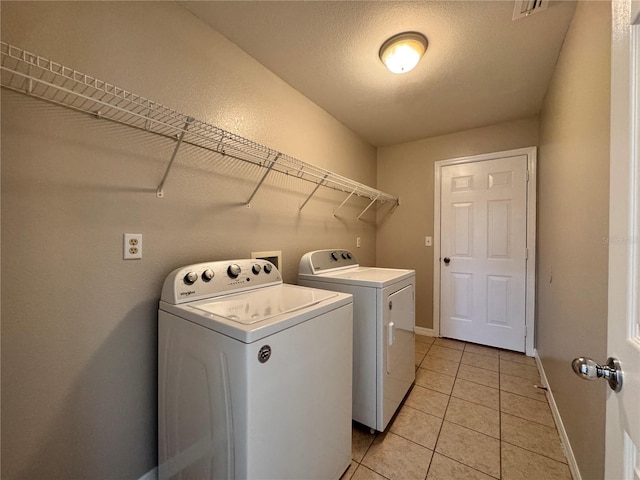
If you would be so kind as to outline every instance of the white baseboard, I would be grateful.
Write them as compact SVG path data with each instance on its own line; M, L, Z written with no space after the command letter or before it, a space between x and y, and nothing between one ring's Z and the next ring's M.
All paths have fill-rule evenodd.
M546 387L547 399L559 433L561 442L568 464L573 480L582 480L580 472L564 426L552 392L550 387L543 367L542 362L536 349L534 349L534 354L537 366L540 373L542 386Z
M413 331L417 334L427 336L435 337L437 336L434 329L430 329L422 327L419 327L415 326Z
M158 480L158 471L157 467L142 475L138 480Z

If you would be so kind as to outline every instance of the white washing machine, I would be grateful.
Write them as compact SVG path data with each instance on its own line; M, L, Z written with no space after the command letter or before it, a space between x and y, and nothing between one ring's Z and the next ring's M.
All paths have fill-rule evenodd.
M284 284L277 269L266 260L233 260L195 264L175 270L165 280L159 305L158 442L160 479L338 479L351 464L352 373L344 366L352 363L352 295Z
M298 279L300 285L353 294L354 301L353 348L353 419L373 430L384 431L415 379L415 351L414 338L415 316L415 270L361 267L352 253L346 250L320 250L306 253L300 261Z

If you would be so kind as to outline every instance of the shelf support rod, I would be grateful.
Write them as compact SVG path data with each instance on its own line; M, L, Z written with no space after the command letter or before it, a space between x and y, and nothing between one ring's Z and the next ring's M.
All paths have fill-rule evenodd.
M307 198L300 207L299 210L299 214L300 214L307 203L316 192L324 183L329 174L327 173L320 182L318 182L313 190Z
M358 188L357 185L353 190L337 208L333 211L332 216L335 217L337 212L342 208L351 197L352 196L355 194Z
M273 168L281 154L279 152L274 159L267 168L267 170L263 175L259 182L250 196L246 203L246 207L249 208L252 200L262 185L266 178Z
M163 188L166 180L176 157L179 149L183 140L185 134L190 124L194 121L194 117L187 117L186 121L182 130L178 138L178 140L169 163L162 179L157 189L156 194L157 198L164 198Z
M357 218L357 220L360 220L361 218L368 209L377 201L381 194L378 194L369 204L360 214Z

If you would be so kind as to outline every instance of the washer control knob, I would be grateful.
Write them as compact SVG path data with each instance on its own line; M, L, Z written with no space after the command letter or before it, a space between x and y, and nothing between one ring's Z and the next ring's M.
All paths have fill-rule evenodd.
M270 274L272 270L272 265L268 263L266 264L265 264L263 268L265 273L268 274Z
M235 264L231 264L227 269L227 273L229 277L234 279L238 277L239 276L241 272L241 268L239 265Z
M338 256L337 252L331 252L331 258L336 261L338 260Z
M197 280L198 278L198 274L194 272L188 272L184 277L184 282L186 285L190 285L194 284Z
M343 252L341 256L342 256L342 258L346 260L347 258L348 260L348 256L346 252Z
M202 274L202 280L206 282L208 282L213 279L213 278L215 274L213 270L211 269L206 269Z
M261 266L258 264L254 264L252 267L252 272L256 275L258 275L259 274L261 270Z
M352 259L353 258L351 253L347 252L347 254L346 254L348 259Z

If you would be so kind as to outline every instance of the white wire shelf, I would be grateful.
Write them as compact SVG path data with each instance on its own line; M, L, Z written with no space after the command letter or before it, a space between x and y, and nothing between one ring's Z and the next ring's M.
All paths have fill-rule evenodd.
M265 168L262 177L247 201L248 206L269 174L275 171L316 185L299 209L300 212L321 186L349 194L342 203L333 211L334 215L352 196L365 197L371 201L358 217L358 220L376 202L390 202L395 206L399 205L398 198L340 175L297 159L169 108L143 97L45 58L0 41L1 53L1 87L19 92L96 117L177 140L173 154L157 190L157 197L164 197L163 188L181 145L188 144L221 155Z

